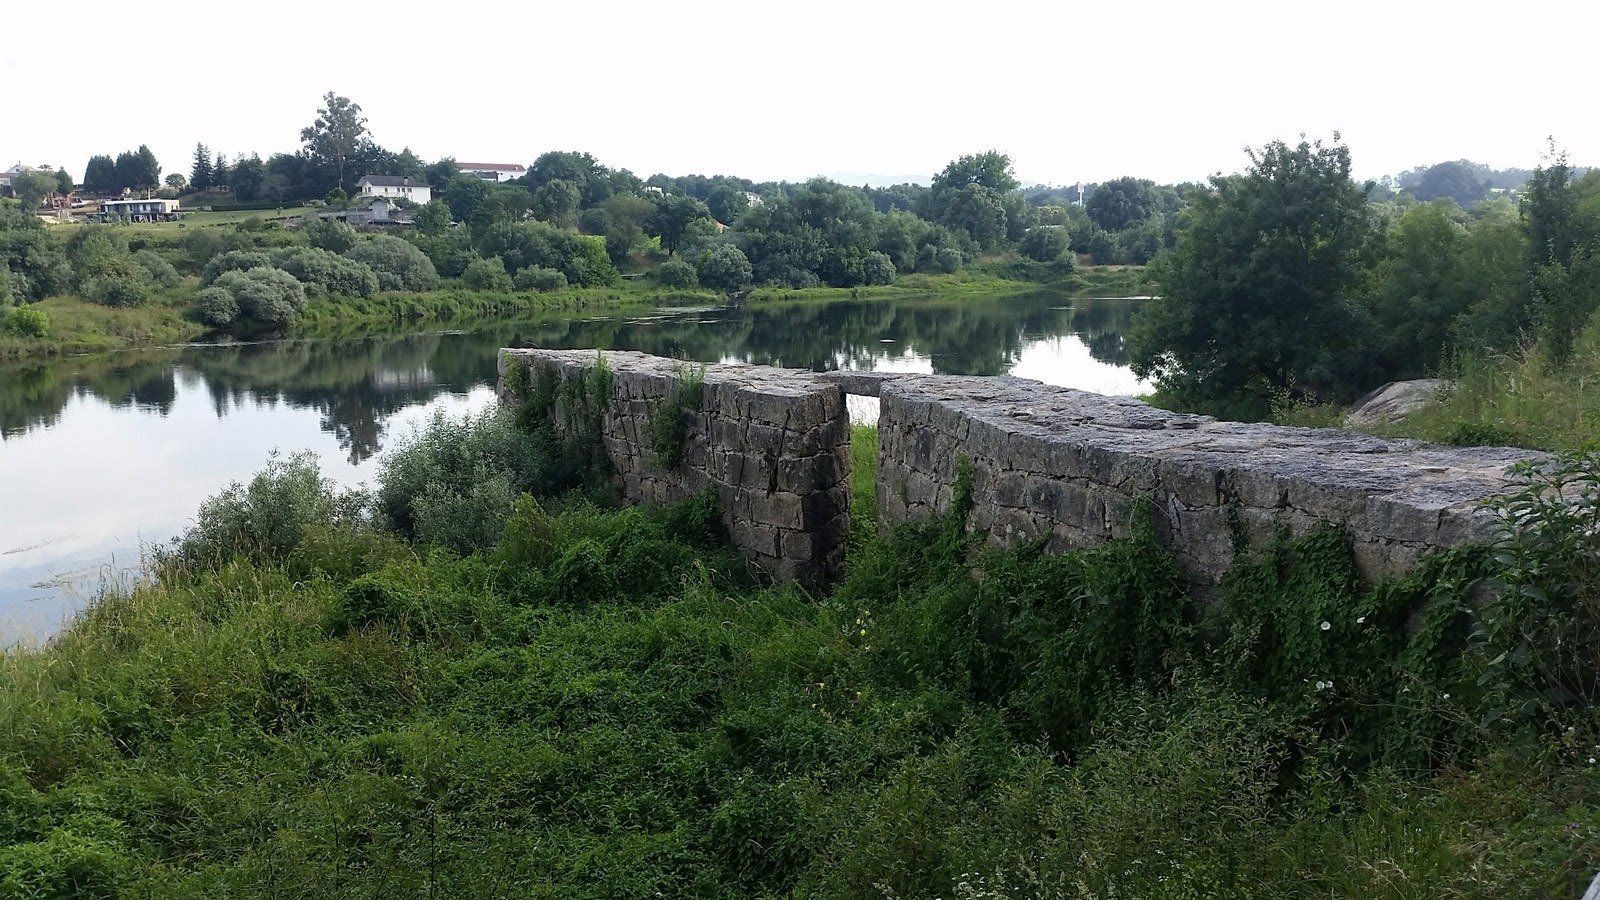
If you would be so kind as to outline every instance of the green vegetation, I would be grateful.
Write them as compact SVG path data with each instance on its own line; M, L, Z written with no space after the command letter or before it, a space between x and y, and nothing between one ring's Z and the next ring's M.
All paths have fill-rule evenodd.
M1145 526L1111 547L1046 557L1036 546L987 551L964 539L959 514L879 538L858 508L846 579L823 597L753 581L726 548L708 502L612 511L575 496L509 497L551 469L502 419L439 422L406 442L383 470L379 501L331 489L307 458L286 458L209 502L148 584L104 599L49 647L0 656L0 886L17 895L761 896L1028 897L1181 896L1558 896L1578 893L1600 857L1600 734L1593 717L1600 617L1594 571L1599 458L1575 457L1500 506L1511 531L1496 553L1468 547L1431 559L1405 580L1361 586L1344 537L1329 531L1259 549L1203 601ZM541 415L582 387L522 385L523 409ZM855 487L871 484L873 432L857 428Z
M47 326L45 333L19 333L15 329L0 327L0 359L117 349L125 347L176 344L195 339L205 331L204 327L186 318L181 309L159 304L152 304L131 308L114 308L68 296L57 296L16 310L5 316L5 323L18 314L44 315Z
M675 371L675 380L666 396L658 400L652 415L647 444L654 455L656 464L663 469L675 469L682 462L686 440L693 417L699 412L706 368L678 366Z
M1495 383L1511 388L1516 372L1537 364L1580 391L1594 373L1574 360L1574 345L1600 305L1600 172L1577 178L1558 153L1529 177L1517 208L1502 200L1478 201L1467 214L1448 199L1427 203L1370 202L1367 189L1352 182L1348 149L1303 142L1294 148L1277 142L1254 154L1248 173L1214 178L1212 191L1195 196L1174 248L1154 266L1162 297L1146 306L1129 340L1135 371L1156 379L1163 402L1233 417L1265 417L1275 408L1297 410L1341 403L1389 380L1468 372L1469 381L1454 412L1429 414L1458 419L1461 440L1527 434L1546 429L1515 421L1493 422L1492 408L1512 409L1518 401L1491 395ZM1584 402L1553 400L1551 414ZM1433 436L1441 436L1435 426L1418 425Z

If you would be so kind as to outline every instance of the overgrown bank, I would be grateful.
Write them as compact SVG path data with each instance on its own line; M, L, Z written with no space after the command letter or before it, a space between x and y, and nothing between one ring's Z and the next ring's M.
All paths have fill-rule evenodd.
M1504 507L1525 526L1496 554L1466 549L1438 558L1406 581L1362 588L1337 533L1270 547L1231 575L1211 602L1198 602L1150 533L1103 549L1058 556L971 547L952 519L878 538L858 509L848 578L825 598L751 582L723 546L709 505L615 511L564 491L580 473L502 419L439 423L393 454L371 499L332 491L305 459L288 460L208 504L151 586L102 602L47 650L10 652L0 666L0 884L10 893L95 895L684 896L1559 896L1575 892L1600 860L1600 779L1596 775L1596 509L1530 492ZM1588 457L1566 468L1567 495L1592 498L1600 462ZM871 484L871 432L857 432L856 492Z

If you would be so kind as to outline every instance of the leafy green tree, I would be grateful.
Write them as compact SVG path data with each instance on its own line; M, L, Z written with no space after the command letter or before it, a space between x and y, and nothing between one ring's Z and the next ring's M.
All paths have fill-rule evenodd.
M341 187L335 187L326 194L323 199L326 204L331 207L344 207L348 205L350 197L348 193Z
M752 269L750 262L743 252L736 247L725 244L718 246L709 252L700 264L698 272L700 282L709 287L731 293L741 290L751 283Z
M609 171L590 154L571 151L550 151L538 156L525 177L527 188L537 196L538 190L553 182L562 181L568 182L578 190L581 207L587 208L603 203L611 196L612 190Z
M475 290L501 292L510 291L513 287L513 279L507 271L503 260L499 256L486 258L479 258L467 265L461 276L461 280L464 285Z
M1372 292L1367 300L1377 326L1375 335L1379 366L1386 378L1415 378L1436 370L1452 349L1452 326L1481 296L1481 282L1477 281L1466 252L1471 245L1468 230L1454 218L1460 211L1451 202L1419 204L1404 213L1385 233L1380 256L1371 277Z
M1213 177L1211 192L1198 194L1176 247L1158 271L1163 296L1143 305L1130 338L1133 370L1142 377L1152 378L1179 403L1206 407L1225 413L1259 415L1275 395L1349 396L1359 385L1360 359L1371 325L1352 301L1360 284L1373 226L1363 189L1351 179L1348 148L1301 141L1296 147L1278 141L1251 153L1251 165L1244 175Z
M26 302L66 291L71 287L73 279L72 269L64 251L37 216L15 204L0 201L0 269L8 270L11 295L20 302Z
M446 157L425 166L422 178L428 182L434 194L441 196L450 182L461 174L456 160L452 157Z
M1069 233L1063 225L1040 225L1029 229L1019 244L1019 250L1025 257L1040 262L1058 262L1068 253L1070 246Z
M1465 210L1489 195L1489 184L1475 164L1463 160L1440 163L1429 168L1423 173L1413 191L1414 197L1423 202L1446 198L1450 199Z
M533 204L532 209L536 218L565 227L575 226L581 198L580 189L573 182L565 180L552 180L538 187L533 193Z
M416 226L421 233L431 235L439 235L448 231L452 223L450 206L442 200L435 199L424 205L416 212L414 219Z
M1158 199L1154 182L1132 177L1121 177L1098 185L1085 201L1086 212L1093 223L1106 231L1115 232L1124 230L1144 221L1159 212Z
M186 176L181 173L170 173L165 177L164 182L165 186L177 192L182 192L188 189L189 184Z
M55 189L58 193L64 196L71 194L75 189L75 185L70 174L66 169L62 168L55 171L56 184Z
M676 252L689 225L699 219L709 219L711 214L703 202L684 195L670 195L657 201L653 212L646 221L645 228L651 234L659 238L663 248L670 252Z
M56 191L58 184L54 173L41 171L35 172L24 172L13 177L11 185L12 191L25 209L31 211L37 208Z
M706 206L714 219L730 226L749 206L749 201L744 192L731 185L724 183L713 188L705 199Z
M99 194L110 193L119 190L115 162L112 157L105 155L96 155L89 158L83 181L83 187L86 191Z
M1006 239L1008 228L1007 195L1016 190L1019 184L1012 172L1009 156L992 150L982 153L964 156L953 161L935 177L923 201L927 217L931 220L966 233L981 247L994 248Z
M229 173L228 182L230 189L236 198L245 203L257 200L267 175L265 163L256 154L237 160Z
M362 108L351 100L330 91L324 97L313 123L302 130L301 139L308 154L321 165L332 171L337 188L349 188L358 173L347 172L347 163L363 151L370 142L366 118L362 114Z
M157 158L147 145L141 144L134 155L135 162L131 177L123 186L136 190L154 190L161 185L161 170Z

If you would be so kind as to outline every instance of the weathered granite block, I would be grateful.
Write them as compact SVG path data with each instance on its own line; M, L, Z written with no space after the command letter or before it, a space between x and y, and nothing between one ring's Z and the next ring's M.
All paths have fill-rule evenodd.
M732 541L750 564L774 577L819 585L839 573L847 540L849 499L850 429L843 391L810 372L730 364L706 365L698 410L690 411L680 461L669 469L650 447L653 420L690 365L631 351L606 351L602 355L613 376L600 421L601 446L616 472L624 498L637 504L683 500L713 488ZM564 380L576 379L597 365L597 351L506 350L499 357L501 398L507 400L506 373L513 366L551 371ZM568 427L570 410L552 409L551 420L558 429Z
M1481 503L1505 490L1511 465L1545 455L1503 448L1454 448L1341 431L1226 422L1160 410L1136 400L1102 396L1016 378L901 375L867 385L880 396L878 499L881 525L947 512L958 459L968 459L974 507L967 526L998 545L1049 535L1051 549L1099 544L1125 534L1137 505L1144 504L1187 569L1198 578L1215 581L1230 567L1236 546L1263 543L1283 527L1297 535L1327 524L1349 530L1358 564L1369 578L1406 570L1429 550L1491 538L1493 519ZM839 381L852 389L862 380L853 375Z

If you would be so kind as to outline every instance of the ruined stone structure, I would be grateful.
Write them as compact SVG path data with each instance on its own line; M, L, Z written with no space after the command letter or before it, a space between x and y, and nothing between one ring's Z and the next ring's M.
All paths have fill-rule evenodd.
M964 472L971 490L968 527L998 546L1042 539L1051 550L1098 545L1126 534L1143 507L1193 577L1214 582L1228 569L1238 548L1269 542L1282 527L1298 535L1325 524L1346 528L1363 571L1370 577L1406 570L1426 551L1492 537L1492 518L1481 502L1504 491L1511 465L1542 454L1501 448L1454 448L1335 430L1234 423L1159 410L1136 400L1102 396L1017 378L809 372L731 365L710 366L681 464L664 469L648 448L649 421L683 371L682 365L636 353L605 354L616 375L603 441L629 500L649 503L692 495L714 484L735 544L759 567L778 577L822 582L838 571L847 530L849 451L844 393L880 397L878 503L882 526L947 513ZM593 351L503 351L502 365L551 366L567 379L596 362Z
M688 498L715 490L731 540L753 566L779 579L821 584L839 573L848 531L850 452L848 418L842 392L809 372L756 366L716 365L701 367L630 351L606 351L602 360L611 374L600 414L599 437L626 500L636 503L657 503ZM509 367L549 371L565 381L580 379L602 359L595 351L503 350L500 356L501 395L505 395ZM686 418L678 460L662 460L654 432L658 415L681 415ZM696 409L679 411L671 401L675 385L703 373ZM549 410L557 427L568 427L570 419L563 410Z
M877 493L881 520L886 524L948 511L960 469L970 471L970 528L999 545L1043 538L1051 549L1099 545L1127 533L1138 506L1144 505L1190 574L1214 582L1228 569L1239 546L1261 546L1285 526L1296 535L1330 524L1348 530L1357 562L1368 578L1405 571L1426 551L1493 537L1493 517L1481 502L1504 492L1510 466L1543 454L1503 448L1459 448L1375 437L1347 431L1238 423L1163 411L1133 399L1107 397L1016 378L909 376L847 382L853 390L877 391L881 399Z

